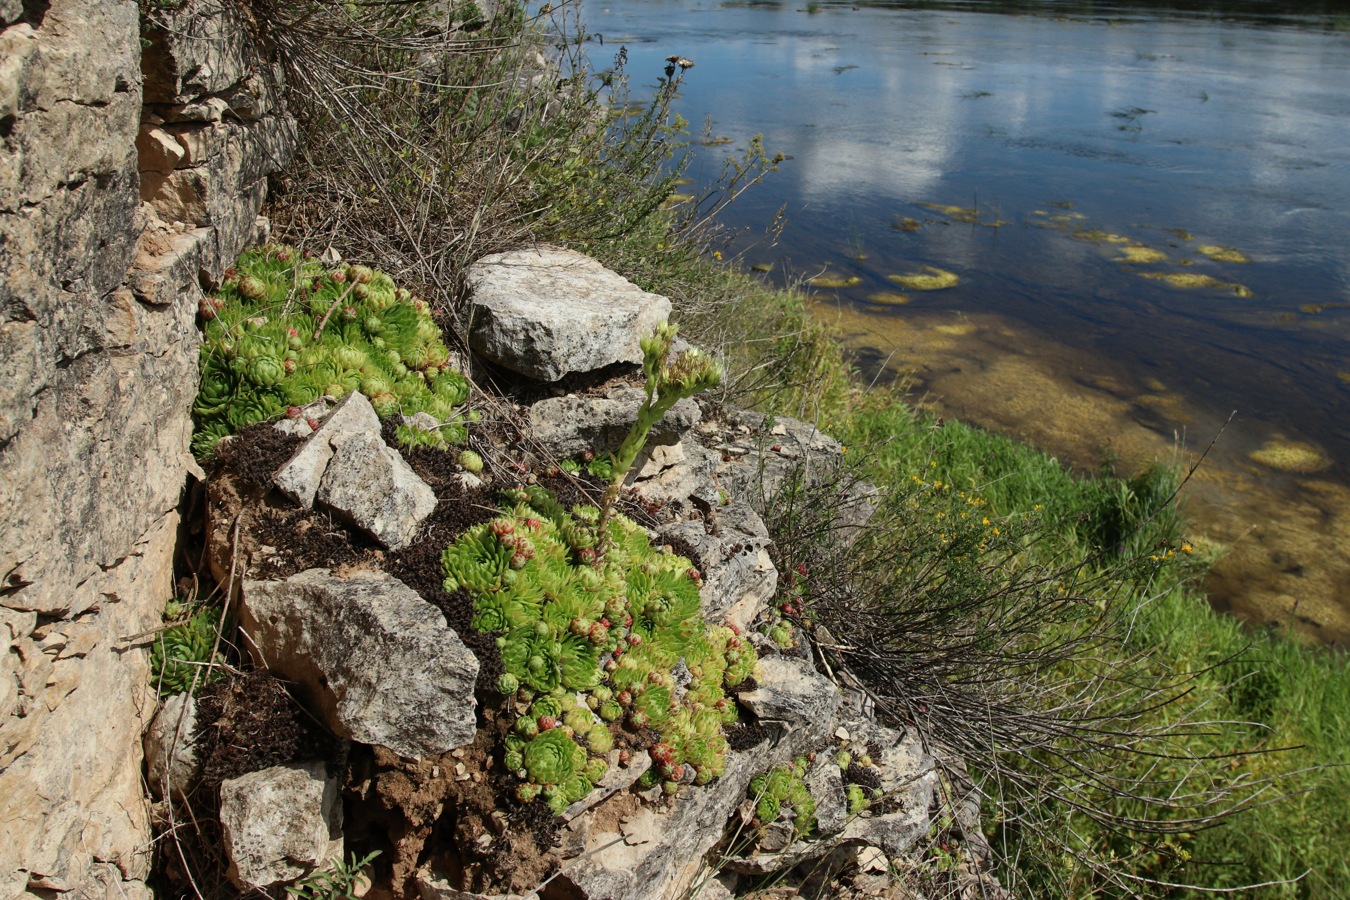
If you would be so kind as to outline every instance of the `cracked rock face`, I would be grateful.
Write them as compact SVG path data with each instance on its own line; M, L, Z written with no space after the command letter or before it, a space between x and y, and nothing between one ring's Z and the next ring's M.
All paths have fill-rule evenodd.
M183 71L198 68L187 41L142 50L139 8L134 0L0 1L0 278L0 549L0 854L0 897L38 890L85 896L148 897L150 830L141 789L141 732L151 708L145 650L118 641L157 626L170 596L179 504L189 472L198 471L189 451L199 340L194 319L203 281L215 280L255 233L266 175L290 159L293 125L280 107L251 121L181 123L170 106L147 111L143 94L160 90L153 63L143 74L143 56L166 53ZM200 217L171 228L146 201L149 181L186 180L189 167ZM254 73L219 68L220 84L173 84L173 102L183 107L201 101L200 91L230 93ZM218 31L216 47L237 47L247 37L237 28Z
M471 347L485 358L528 377L551 383L568 374L591 372L616 363L640 363L643 355L638 341L671 315L670 300L647 292L592 259L574 251L544 246L486 256L470 267L467 276L472 305Z

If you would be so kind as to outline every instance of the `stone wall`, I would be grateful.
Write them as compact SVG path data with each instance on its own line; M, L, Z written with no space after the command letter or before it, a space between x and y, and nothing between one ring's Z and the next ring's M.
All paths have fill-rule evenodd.
M151 707L144 633L157 626L162 605L171 596L180 502L191 470L189 408L197 386L196 304L241 248L258 236L266 176L290 158L295 127L281 105L278 78L226 3L192 2L142 32L135 0L0 0L0 511L0 856L0 897L51 891L103 897L147 894L149 822L142 790L140 732Z

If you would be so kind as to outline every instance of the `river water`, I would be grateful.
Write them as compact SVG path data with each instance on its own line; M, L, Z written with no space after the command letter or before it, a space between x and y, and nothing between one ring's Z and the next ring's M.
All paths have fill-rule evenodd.
M1350 17L1324 12L1335 5L1246 4L1282 13L1260 17L1235 4L1112 6L1091 3L817 4L683 0L587 0L582 13L598 62L623 46L637 94L675 53L696 62L683 81L678 110L696 125L710 121L711 145L699 149L689 174L705 184L755 133L788 160L723 215L747 264L767 267L778 282L814 277L818 314L839 325L865 372L910 378L917 398L960 418L1017 435L1085 469L1115 458L1128 470L1157 458L1187 462L1220 436L1186 494L1197 537L1223 555L1206 585L1217 604L1261 623L1287 623L1325 642L1350 641L1350 91ZM780 207L788 217L776 243L762 237Z

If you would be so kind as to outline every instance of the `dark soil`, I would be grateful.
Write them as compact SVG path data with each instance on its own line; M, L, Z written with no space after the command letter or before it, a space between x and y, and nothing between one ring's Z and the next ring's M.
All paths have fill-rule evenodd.
M729 748L736 751L744 751L759 745L770 737L770 733L757 721L729 726L724 730Z
M216 790L222 781L274 766L321 759L331 764L339 760L342 743L307 714L288 692L282 683L263 670L254 670L232 680L215 682L201 689L198 698L198 755L202 762L201 793L209 805L214 806Z
M409 880L421 864L429 860L434 870L445 874L458 889L485 892L522 894L539 884L556 869L557 820L540 800L521 806L511 794L515 780L501 771L497 750L508 720L494 709L483 710L484 723L472 745L430 759L404 760L382 748L362 748L362 757L353 764L352 783L361 787L350 808L349 822L360 831L357 836L384 850L382 866L394 889L412 897L418 891Z
M298 436L285 435L274 428L272 423L259 423L245 427L228 439L219 444L214 462L212 475L224 469L232 473L241 484L270 491L272 474L295 453L304 439Z

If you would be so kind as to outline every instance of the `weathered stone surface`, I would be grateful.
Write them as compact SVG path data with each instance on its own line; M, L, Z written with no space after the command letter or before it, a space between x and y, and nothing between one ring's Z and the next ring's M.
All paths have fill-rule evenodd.
M529 409L530 437L542 453L554 459L573 457L588 449L598 454L617 450L636 421L638 411L645 397L643 389L624 385L610 389L600 396L567 396L543 399ZM684 399L675 404L651 430L648 440L649 445L674 444L686 432L700 421L701 413L694 400Z
M643 806L620 823L618 829L592 827L587 836L587 853L569 864L556 876L560 891L573 890L585 897L615 900L650 900L680 897L694 885L705 854L722 835L724 823L743 799L752 776L774 765L780 764L824 740L829 717L823 720L794 722L792 730L769 728L773 738L747 752L729 752L725 775L706 787L684 786L669 807ZM590 815L603 816L606 805L601 803Z
M806 783L814 801L817 830L821 835L832 835L845 828L848 812L846 791L841 770L830 753L821 753L807 777Z
M731 860L726 864L734 871L755 875L785 870L808 860L817 859L839 848L868 846L881 849L883 859L904 854L927 833L931 820L929 811L940 779L933 758L924 751L917 735L900 733L865 719L849 717L842 722L843 733L851 735L851 747L880 746L881 752L874 760L888 806L895 811L879 814L869 811L849 817L832 834L821 819L820 834L794 843L776 852L758 852L749 856ZM813 797L817 800L818 820L822 812L820 800L835 803L835 790L843 791L842 781L832 784L840 770L823 756L809 777ZM842 811L825 810L833 824L843 816ZM833 774L821 766L822 759Z
M448 880L429 870L420 870L415 877L418 893L422 900L533 900L539 895L533 894L528 898L513 894L496 894L490 895L459 890L451 886Z
M196 389L198 337L194 322L202 281L216 278L254 231L265 172L283 163L284 142L269 138L263 148L243 148L255 132L233 131L237 164L217 167L254 180L212 180L203 206L215 219L187 236L145 226L150 210L140 205L140 174L184 164L191 150L164 128L143 135L140 10L134 0L60 0L31 4L0 2L0 115L6 130L0 145L0 430L0 608L6 641L0 661L0 897L35 890L74 891L79 897L145 897L150 837L141 784L141 729L150 709L145 648L123 640L153 628L169 595L179 499L194 463L188 451L191 402ZM285 129L259 121L257 134L285 135Z
M90 896L104 896L108 889L142 897L150 865L149 822L142 795L141 732L154 708L148 693L148 652L128 645L122 638L143 633L159 623L163 600L171 594L170 582L178 516L168 512L116 565L79 585L67 602L83 614L43 624L35 612L3 609L0 637L9 637L6 664L18 688L17 704L0 718L0 897L22 896L27 882L53 880Z
M368 399L357 391L344 396L300 448L273 476L273 483L290 499L308 509L318 502L389 548L400 549L410 543L422 521L436 508L436 494L413 472L399 452L383 443L380 421Z
M360 571L339 577L317 568L278 582L245 581L239 622L251 652L272 671L297 684L334 731L363 743L382 745L405 757L419 757L448 751L472 741L476 728L473 689L479 662L446 624L441 613L400 581L382 572Z
M671 314L670 300L647 292L582 254L553 247L540 247L490 255L471 266L467 278L472 298L471 346L477 353L507 368L540 381L553 382L570 373L587 373L615 363L640 363L643 356L638 342Z
M569 822L617 792L629 788L646 772L651 768L652 760L645 750L635 752L628 766L618 766L620 751L614 750L609 755L609 767L604 778L596 784L594 789L591 793L567 807L561 817Z
M839 690L831 680L817 673L808 662L800 658L781 655L768 655L760 658L755 675L758 685L756 690L739 694L739 701L761 720L785 722L790 724L804 722L827 722L833 717L841 702Z
M147 770L147 780L153 794L158 798L170 797L181 799L189 794L200 771L200 765L195 746L197 719L197 705L191 694L183 693L169 697L161 706L146 732L143 741Z
M725 506L714 506L706 515L712 519L713 527L698 519L680 522L666 528L663 534L684 539L694 548L702 561L704 582L701 591L704 615L711 622L732 622L745 629L775 593L778 574L768 555L769 535L763 521L745 500L734 500Z
M272 767L220 783L220 818L224 848L229 862L228 877L239 889L262 889L299 878L328 861L335 840L340 854L341 810L337 779L328 777L322 761L301 765Z
M260 70L278 86L281 82L272 72L260 49L249 37L250 29L244 10L222 0L196 0L189 9L160 8L149 18L146 34L149 44L144 53L145 99L146 104L183 104L233 91L257 76Z
M421 523L434 511L437 501L435 493L411 468L396 449L387 446L380 436L354 432L333 440L334 454L326 469L315 498L316 502L367 533L387 549L402 549L411 543Z
M733 497L745 497L761 512L767 501L799 477L808 485L819 484L834 475L843 456L842 445L809 423L783 416L771 417L743 410L724 408L725 420L705 423L700 432L705 438L716 442L713 448L724 453L724 461L716 473L719 483Z
M353 391L341 399L324 418L319 427L273 476L273 482L284 495L304 508L312 508L325 472L334 454L335 443L352 434L361 433L379 436L381 426L377 415L368 400L363 394Z

